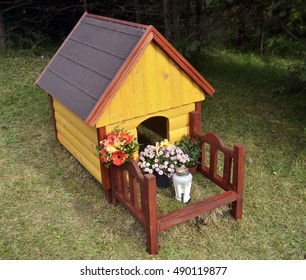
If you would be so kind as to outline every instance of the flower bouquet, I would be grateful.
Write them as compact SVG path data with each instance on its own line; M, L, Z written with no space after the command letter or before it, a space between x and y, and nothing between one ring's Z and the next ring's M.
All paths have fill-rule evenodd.
M99 152L101 162L105 164L106 167L108 167L112 164L119 166L127 161L131 161L134 157L135 152L137 152L139 146L136 139L126 131L122 129L116 128L112 132L106 135L105 139L99 142L99 146L97 148Z
M167 140L163 140L165 141L158 142L154 145L149 145L145 147L144 151L141 152L139 156L139 161L138 166L142 169L144 173L153 173L157 175L165 175L169 178L172 178L176 170L176 168L184 166L189 162L189 156L182 151L179 147L172 143Z

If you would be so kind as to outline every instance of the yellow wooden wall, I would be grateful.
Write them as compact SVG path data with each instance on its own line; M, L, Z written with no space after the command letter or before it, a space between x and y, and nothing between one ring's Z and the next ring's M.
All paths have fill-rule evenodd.
M98 143L96 127L92 127L87 124L77 116L55 99L53 97L53 105L55 113L56 127L58 134L58 138L60 142L99 182L102 182L100 170L100 162L97 153L96 147Z
M133 135L137 138L137 126L146 120L152 117L160 116L168 118L169 122L169 141L175 142L179 140L184 135L189 134L189 112L195 111L195 104L191 103L191 104L184 105L180 107L162 111L156 113L148 114L143 116L121 121L110 125L106 126L106 133L110 132L117 126L125 129L129 131Z
M150 116L166 116L168 110L174 109L179 111L181 106L190 105L205 99L204 92L176 63L162 50L153 42L151 42L137 62L136 64L101 116L95 126L100 127L107 126L129 120L132 124L135 118L141 118L146 115L146 119ZM178 119L174 120L173 127L177 126ZM187 116L185 115L181 120Z

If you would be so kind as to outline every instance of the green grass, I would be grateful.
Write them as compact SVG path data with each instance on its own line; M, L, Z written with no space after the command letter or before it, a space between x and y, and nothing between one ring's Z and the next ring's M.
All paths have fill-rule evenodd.
M255 56L226 52L209 54L197 59L196 66L218 91L203 103L203 132L217 131L229 147L238 142L246 144L245 200L243 220L236 222L231 218L226 208L219 209L159 234L160 251L157 256L149 256L145 250L145 234L139 224L120 206L115 208L105 202L103 193L97 182L54 138L48 98L33 84L50 58L47 54L44 58L36 57L25 51L0 53L0 259L284 259L303 259L306 253L305 152L305 98L295 93L286 67L290 61L284 60L265 62ZM166 212L177 205L176 201L168 198L172 191L158 191L159 212ZM196 174L193 192L204 191L210 192L209 184Z

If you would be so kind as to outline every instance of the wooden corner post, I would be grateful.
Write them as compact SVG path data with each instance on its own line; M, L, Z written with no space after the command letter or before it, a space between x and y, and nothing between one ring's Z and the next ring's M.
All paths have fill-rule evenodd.
M233 184L234 190L237 194L237 200L232 203L232 214L233 218L237 220L242 218L243 199L244 183L244 171L245 149L245 145L240 144L236 144L234 147L234 153L233 174Z
M201 102L196 102L195 107L195 111L189 113L189 134L191 137L196 135L197 134L201 134Z
M145 227L146 235L147 249L150 254L154 255L158 253L158 240L157 217L157 208L156 185L156 180L155 176L151 174L144 175L144 183L143 194L144 198L143 203L143 208L145 219Z
M102 189L104 190L106 201L107 199L108 203L112 203L112 196L110 178L110 173L109 169L104 166L100 160L100 167L102 183ZM98 144L104 139L106 135L106 131L105 127L100 127L102 128L97 128Z
M51 114L53 125L55 138L59 143L58 134L58 133L56 125L55 111L53 103L53 99L52 96L47 93L48 96L50 100L51 110Z

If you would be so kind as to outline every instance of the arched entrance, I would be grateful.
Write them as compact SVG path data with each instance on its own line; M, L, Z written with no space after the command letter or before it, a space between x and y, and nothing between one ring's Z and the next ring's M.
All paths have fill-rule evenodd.
M137 126L137 129L138 141L141 145L140 149L144 147L149 144L154 144L158 141L164 140L165 139L169 139L169 122L168 118L160 116L156 116L158 117L152 117L144 121Z

